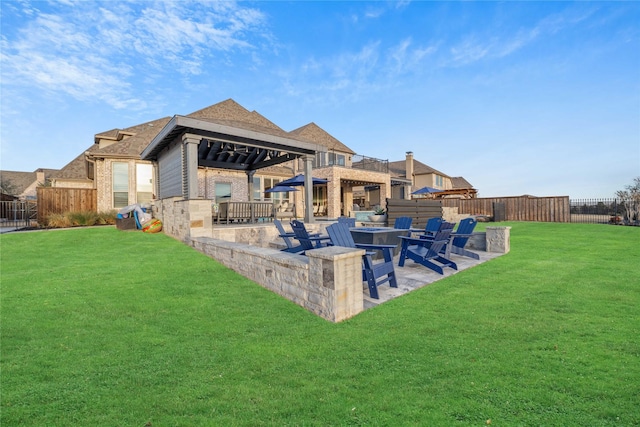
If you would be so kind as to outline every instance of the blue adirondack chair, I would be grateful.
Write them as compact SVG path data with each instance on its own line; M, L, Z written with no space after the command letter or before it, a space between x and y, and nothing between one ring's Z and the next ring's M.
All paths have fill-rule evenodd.
M468 257L479 260L479 255L465 249L467 243L472 234L477 222L475 218L470 217L464 219L460 222L456 231L451 234L451 242L448 247L448 251L455 254Z
M292 220L291 225L295 239L299 241L303 251L319 248L327 245L330 241L329 236L321 236L318 234L309 234L303 222L296 220Z
M394 229L400 229L407 230L407 234L405 235L409 236L411 232L410 229L411 229L412 219L411 217L399 217L395 219L394 224Z
M443 256L449 243L454 224L443 222L440 228L432 238L415 238L403 236L398 237L403 240L399 258L399 266L403 267L407 258L408 258L440 274L444 274L443 267L450 267L457 271L457 265L449 259Z
M428 220L424 229L420 229L412 228L410 232L419 234L415 237L429 238L433 237L440 227L443 221L441 217L433 217Z
M347 225L339 223L335 223L326 228L328 233L334 246L339 246L353 248L365 249L365 255L363 255L363 279L367 284L371 298L379 299L379 295L377 287L388 282L390 287L397 288L397 283L393 261L393 254L392 252L396 245L381 245L363 244L355 243ZM384 261L374 264L372 257L375 253L375 249L383 251L384 257Z
M302 245L295 245L291 239L295 239L295 232L286 232L280 220L274 219L273 223L274 223L279 233L279 237L281 237L285 243L286 247L282 251L291 253L295 253L302 252L305 250Z
M351 217L347 217L341 216L342 217L338 217L338 223L342 223L347 224L348 227L355 227L356 225L356 219Z

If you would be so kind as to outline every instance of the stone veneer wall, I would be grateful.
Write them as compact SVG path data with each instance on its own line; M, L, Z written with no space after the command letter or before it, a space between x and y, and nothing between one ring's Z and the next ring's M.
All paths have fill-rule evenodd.
M364 310L361 267L363 250L338 247L330 247L307 251L306 256L286 253L275 249L257 247L205 237L200 237L192 239L192 246L231 269L270 290L290 300L300 306L332 322L338 322L354 316Z
M362 250L338 247L329 247L307 251L306 256L287 253L265 246L277 239L275 225L264 226L212 227L211 204L210 200L184 200L178 197L154 202L153 214L163 222L163 232L195 248L242 275L320 316L333 322L338 322L351 317L364 310L362 278ZM510 249L510 227L487 227L486 232L475 234L469 241L470 248L506 254ZM322 231L327 224L307 224L309 232Z
M153 216L161 220L163 224L163 232L185 243L190 244L192 237L207 236L211 236L212 228L211 200L186 200L180 197L175 197L154 201L152 208Z

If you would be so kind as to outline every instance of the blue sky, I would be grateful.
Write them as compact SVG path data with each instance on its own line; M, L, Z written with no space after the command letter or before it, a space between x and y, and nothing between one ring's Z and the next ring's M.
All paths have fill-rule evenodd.
M403 160L406 151L413 151L416 159L451 176L464 176L485 197L530 194L538 196L612 197L640 174L640 2L187 2L1 1L1 169L31 171L41 167L59 169L90 146L96 133L131 126L161 117L186 114L230 98L290 131L313 121L359 154L390 160Z

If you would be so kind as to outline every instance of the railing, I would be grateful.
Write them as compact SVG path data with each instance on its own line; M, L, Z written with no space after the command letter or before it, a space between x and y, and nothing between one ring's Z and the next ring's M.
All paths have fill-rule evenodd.
M245 201L243 202L225 201L220 203L214 208L213 217L217 223L244 222L254 223L258 221L272 220L274 216L274 206L272 202Z
M388 160L377 159L360 155L352 155L352 168L385 173L389 173L389 164Z
M34 200L28 200L24 201L18 200L12 201L0 201L0 227L5 228L23 228L37 225L37 202Z
M640 201L634 200L626 200L614 198L615 199L572 199L570 202L571 222L578 223L601 223L637 225L640 219Z

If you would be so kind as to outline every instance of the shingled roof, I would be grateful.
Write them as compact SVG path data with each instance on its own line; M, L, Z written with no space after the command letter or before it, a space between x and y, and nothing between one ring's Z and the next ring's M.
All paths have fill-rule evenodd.
M421 162L414 159L413 161L414 169L414 174L418 175L429 174L437 174L444 177L448 177L450 176L437 170ZM406 160L399 161L389 162L389 170L391 175L395 177L406 177Z
M356 154L345 145L313 123L306 125L291 132L287 132L254 110L250 112L231 98L218 103L193 112L185 116L191 118L203 121L295 140L314 143L324 146L332 150ZM83 152L55 174L55 178L74 179L86 179L86 160L87 155L91 158L129 158L138 159L151 142L173 118L164 117L159 119L129 127L112 129L95 134L94 140L95 144ZM109 140L115 141L106 147L100 148L100 141Z
M327 147L329 151L337 151L352 154L356 154L355 152L316 124L312 122L306 125L289 132L292 135L304 138L320 145Z
M90 147L84 152L79 155L61 169L52 175L52 178L62 179L83 180L87 179L86 152L98 151L99 147L95 144Z
M140 154L149 143L162 129L170 120L170 117L163 118L148 122L124 129L119 133L127 133L133 135L118 142L97 150L90 150L90 156L97 158L111 157L128 158L140 158Z
M14 196L21 196L37 179L37 172L44 172L45 181L58 171L54 169L46 169L42 168L32 172L10 171L4 170L0 171L0 180L1 184L0 192ZM42 182L38 184L46 184Z
M221 102L189 114L186 117L197 119L241 129L253 131L281 137L291 137L291 135L254 110L250 112L231 98Z
M451 180L453 189L469 189L473 188L473 185L466 180L465 178L461 177L452 177Z

